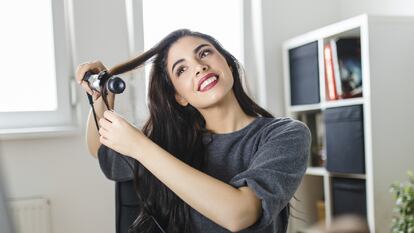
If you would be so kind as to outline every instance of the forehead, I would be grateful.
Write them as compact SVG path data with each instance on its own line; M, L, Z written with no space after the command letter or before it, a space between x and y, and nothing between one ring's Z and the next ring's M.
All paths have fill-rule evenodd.
M190 36L186 36L181 38L171 45L170 50L169 48L167 61L169 68L176 61L180 59L187 59L185 58L191 56L195 55L193 50L198 46L202 44L207 44L213 47L211 43L204 39L197 37Z

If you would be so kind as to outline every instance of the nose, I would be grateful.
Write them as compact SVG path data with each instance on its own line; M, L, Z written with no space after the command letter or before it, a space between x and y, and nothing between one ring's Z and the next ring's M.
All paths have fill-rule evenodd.
M197 64L196 72L196 76L200 75L199 74L208 70L208 66L205 64L199 64L198 66Z

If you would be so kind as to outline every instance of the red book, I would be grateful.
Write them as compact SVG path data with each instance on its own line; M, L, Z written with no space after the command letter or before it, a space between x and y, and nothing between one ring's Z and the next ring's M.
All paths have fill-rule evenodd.
M336 83L334 70L332 56L332 49L330 44L326 44L324 47L324 56L325 72L325 76L326 96L327 100L334 100L338 99L338 95L336 87Z
M341 77L339 64L338 60L336 43L336 39L331 39L330 42L332 58L332 62L334 71L334 76L336 84L336 88L337 94L339 99L341 99L343 94Z

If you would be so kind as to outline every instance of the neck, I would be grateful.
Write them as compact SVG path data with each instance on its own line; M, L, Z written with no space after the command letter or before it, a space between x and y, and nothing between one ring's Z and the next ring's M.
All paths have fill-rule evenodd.
M251 116L246 115L241 108L235 96L233 91L230 91L228 95L219 103L218 103L213 106L206 109L198 109L203 116L206 121L206 128L214 133L221 134L229 133L240 130L252 122L256 118Z

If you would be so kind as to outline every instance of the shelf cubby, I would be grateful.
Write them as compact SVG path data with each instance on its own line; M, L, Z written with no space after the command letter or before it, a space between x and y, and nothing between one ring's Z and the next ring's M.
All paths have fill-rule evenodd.
M304 232L318 222L317 203L324 199L324 223L329 227L336 212L343 211L334 208L342 203L353 203L346 197L354 195L363 205L358 211L364 214L371 232L389 232L394 204L389 188L394 181L404 179L407 170L413 170L414 158L414 139L412 135L414 131L414 110L412 101L414 97L413 86L412 64L414 33L414 17L405 17L360 15L298 36L288 40L283 44L285 107L288 116L303 121L311 130L313 140L309 165L301 184L295 195L300 201L292 200L293 205L306 221L292 218L288 231L292 233ZM342 47L344 43L353 43L353 46L340 48L341 52L335 56L340 59L343 48L360 48L358 49L345 49L355 55L355 60L360 62L355 73L362 82L347 83L348 79L341 80L349 73L337 73L342 67L335 61L329 62L329 56L324 54L324 48L331 44ZM352 137L332 134L332 112L336 109L344 109L343 114L349 114L349 121L358 121L357 125L343 126L339 131ZM347 156L343 156L347 149L358 152L349 152L349 158L362 151L362 156L357 163L359 168L348 166L357 160L354 156L353 161L346 161ZM327 162L341 153L345 164L337 163L334 168L327 166ZM325 67L330 67L337 79L333 75L330 80L340 81L344 86L338 87L328 80L329 72ZM361 139L349 143L349 148L341 146L341 141L352 141L354 136ZM338 96L340 88L354 95ZM314 156L319 156L321 161L315 163ZM357 107L361 110L348 111ZM342 187L353 187L348 190ZM348 128L354 126L354 131ZM357 145L361 150L355 150ZM341 208L346 212L347 208ZM341 116L340 110L337 115Z

